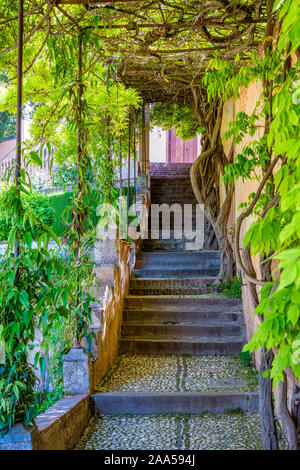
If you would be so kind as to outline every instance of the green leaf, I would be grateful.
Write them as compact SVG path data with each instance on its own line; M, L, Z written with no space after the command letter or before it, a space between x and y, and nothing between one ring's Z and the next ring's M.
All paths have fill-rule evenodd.
M288 315L288 319L292 324L293 328L296 325L299 319L300 314L300 310L299 306L295 305L296 304L291 304L289 307L287 314Z
M29 296L27 292L25 290L21 290L21 292L19 294L19 299L22 304L25 308L29 308L30 304L29 300Z

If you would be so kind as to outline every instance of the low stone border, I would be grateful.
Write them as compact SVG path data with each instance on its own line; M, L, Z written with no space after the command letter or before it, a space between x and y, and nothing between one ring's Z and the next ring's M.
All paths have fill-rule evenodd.
M75 446L88 423L91 415L91 405L89 395L75 395L73 396L65 396L43 413L36 418L36 426L25 428L22 423L17 423L0 441L0 450L67 450L71 449Z

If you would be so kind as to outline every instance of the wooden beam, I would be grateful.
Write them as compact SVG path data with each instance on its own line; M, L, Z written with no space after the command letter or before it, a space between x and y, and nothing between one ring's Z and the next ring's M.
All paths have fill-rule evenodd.
M227 45L221 45L216 46L199 48L190 49L186 49L154 50L146 49L142 50L136 49L137 50L131 49L130 50L124 49L111 48L105 49L109 52L114 53L121 53L130 54L133 56L141 56L165 54L179 54L199 52L203 52L216 51L221 49L226 49L230 50ZM260 43L254 42L250 44L252 46Z
M119 3L131 2L142 1L147 1L145 0L58 0L56 4L67 5L91 5L100 4Z
M172 29L187 28L191 29L198 28L202 26L209 26L222 27L225 25L243 25L252 24L267 23L268 19L267 17L263 17L258 19L248 19L237 21L226 21L223 23L214 20L206 19L204 21L190 22L159 23L140 23L136 22L136 26L140 29L141 28L152 28L169 27ZM124 23L124 24L101 25L97 25L94 29L103 29L107 30L114 29L124 29L133 30L134 28L129 24Z

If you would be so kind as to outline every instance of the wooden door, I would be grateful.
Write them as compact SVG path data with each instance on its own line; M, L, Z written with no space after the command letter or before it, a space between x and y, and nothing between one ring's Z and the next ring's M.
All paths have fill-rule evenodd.
M172 163L190 163L194 162L197 156L197 138L192 139L183 141L180 137L176 136L173 129L167 131L167 162Z

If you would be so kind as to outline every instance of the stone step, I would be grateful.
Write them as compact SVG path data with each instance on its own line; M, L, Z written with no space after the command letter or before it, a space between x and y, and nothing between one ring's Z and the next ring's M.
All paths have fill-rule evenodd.
M166 270L176 270L189 269L200 269L215 268L219 271L221 264L220 259L211 257L207 258L203 256L197 256L197 252L195 256L179 257L176 256L178 252L174 252L170 254L166 253L170 256L163 256L161 257L157 256L151 257L150 254L146 257L142 256L137 259L136 266L137 269L160 269L162 273Z
M172 214L169 219L162 216L162 213L160 213L158 218L153 219L149 215L148 222L148 229L152 229L159 230L161 239L162 235L161 236L162 229L162 224L163 220L166 224L170 225L169 229L173 232L175 228L180 230L183 232L186 225L186 230L193 230L194 233L196 229L196 216L193 216L191 220L190 218L186 219L183 215L182 218L181 223L176 220L178 227L179 228L175 227L175 219ZM209 229L209 223L205 219L204 224L205 231Z
M132 277L130 281L130 288L135 289L146 288L144 289L151 288L194 288L213 285L215 281L215 277L207 277L197 278L183 279L161 278L150 279L148 278L136 278Z
M225 335L222 339L209 337L200 339L182 338L164 338L164 339L136 337L121 337L120 342L120 353L143 354L180 355L184 354L199 355L217 354L221 355L236 354L240 353L245 343L244 336L227 337Z
M182 268L182 269L175 265L171 266L165 266L164 269L160 268L144 267L140 269L136 269L135 273L138 277L147 278L160 278L163 272L164 277L177 278L185 278L196 277L217 276L219 272L219 267L215 266L204 268L198 268L194 266Z
M258 413L259 394L256 392L136 392L116 392L96 393L91 396L98 414L117 415L122 415L131 414L133 415L174 414L180 413L185 414L201 414L206 412L213 413L222 413L239 408L244 412Z
M194 195L193 189L190 183L189 179L182 179L178 180L169 178L169 179L151 181L151 194L154 193L161 193L176 194L177 191L180 191L181 193L185 193L189 194Z
M182 169L189 168L192 166L192 163L188 162L151 162L150 165L150 169L154 169L152 170L159 169L177 169L184 168Z
M169 223L167 219L165 221L167 224L167 231L164 227L164 234L163 236L163 220L161 216L159 219L152 222L151 218L148 219L148 227L147 225L149 235L148 238L155 240L167 239L174 240L174 234L176 234L175 240L187 239L185 233L185 229L191 231L192 231L193 240L197 231L196 224L196 218L193 218L193 220L185 220L183 216L181 223L179 221L175 221L173 217L171 217ZM208 223L204 223L204 238L207 237L210 230ZM159 232L159 236L157 239L157 229ZM151 231L155 230L154 235L152 235ZM170 234L168 233L170 229ZM202 228L200 225L200 229Z
M171 237L169 240L165 239L149 239L143 240L143 250L148 251L182 251L186 250L187 251L191 251L186 249L186 243L192 241L184 238L180 239L174 239L171 230ZM205 251L206 247L205 244L207 237L204 237L204 244L203 248Z
M138 257L136 264L136 268L163 269L181 269L182 266L189 269L195 269L216 268L220 269L221 262L219 258L191 257L183 258L176 258L177 252L173 252L169 257L163 257L160 259L159 257L151 258L150 256L146 258L144 257Z
M167 170L161 171L163 170L157 171L152 171L150 177L151 175L151 184L153 181L160 180L165 180L163 181L169 180L169 179L173 181L175 180L179 181L182 179L190 182L190 173L189 169L185 169L179 170L181 171L174 169L176 170L171 170L165 171Z
M189 203L194 203L195 206L197 203L197 201L195 196L193 192L189 190L183 190L182 188L178 187L173 190L173 191L161 189L156 188L152 190L151 195L151 201L152 203L157 201L162 198L164 198L164 202L171 203L171 201L175 202L179 201L178 202L182 201L184 203L186 199Z
M182 180L175 182L169 179L170 180L165 180L165 182L159 182L151 183L151 195L154 194L159 194L163 195L164 194L175 195L179 190L181 195L185 194L192 195L195 197L194 194L193 189L190 184L188 180Z
M143 295L143 296L150 295L192 295L207 294L216 292L216 288L204 286L198 287L161 287L152 288L154 287L140 288L130 288L129 293L131 295L138 295L136 296Z
M194 193L189 181L184 179L178 180L174 180L167 179L169 180L164 180L153 182L152 180L151 185L151 195L154 194L162 194L167 193L171 195L175 195L177 193L176 192L180 191L180 194L187 194L194 195Z
M164 179L169 178L174 179L174 178L178 179L183 178L187 179L190 175L191 164L171 164L159 163L161 164L150 163L150 169L151 181L154 179L159 179L163 178Z
M173 172L167 179L163 176L159 176L153 177L151 179L151 187L158 188L158 189L162 187L163 187L171 191L173 187L180 186L184 188L185 189L192 189L191 180L190 182L190 177L185 175L182 173L180 178L177 178L175 174Z
M153 262L164 263L171 260L171 265L175 262L181 262L194 261L200 263L205 260L220 261L221 259L221 252L218 250L204 250L200 251L179 251L175 253L173 252L170 253L152 252L143 251L140 255L138 259L143 261L145 260Z
M150 309L146 310L140 309L125 309L123 313L123 322L129 322L144 321L148 323L165 322L169 322L173 323L180 322L194 322L194 321L206 323L222 324L228 322L243 325L243 317L242 312L236 311L215 311L211 310L205 311L184 311L164 310L157 308L159 309Z
M190 170L192 163L180 162L177 163L173 162L151 162L150 164L150 168L151 172L162 171L179 171L177 172L183 171L181 172L186 171L186 172L190 171Z
M180 174L181 178L178 178L175 173L176 172L169 172L169 176L167 179L165 176L155 175L151 176L151 184L159 182L163 182L167 183L166 178L169 182L171 180L175 183L179 180L185 179L185 180L190 182L190 176L188 172L186 171L181 171ZM165 172L164 172L165 174L167 173Z
M128 295L124 300L124 308L132 310L137 309L167 311L192 312L240 312L242 309L241 299L228 298L221 296L211 296L207 297L203 295L193 296L185 295L181 296L173 295L150 295L144 296Z
M157 339L182 338L180 337L195 339L195 338L200 339L203 337L215 339L222 339L224 336L229 337L241 337L244 333L244 326L236 323L228 323L213 325L215 324L200 322L195 320L192 322L188 322L172 323L166 322L166 324L160 321L159 323L153 324L142 322L124 322L122 326L122 337L128 339L136 337L141 337L145 339L153 338Z
M192 204L191 216L187 211L186 212L185 207L184 207L186 203L178 202L177 200L176 204L179 204L181 208L182 220L182 221L186 220L187 225L188 224L192 224L194 228L196 224L196 216L197 208L196 204ZM153 218L151 213L153 209L153 213L154 211L153 202L152 204L152 208L149 213L148 221L148 225L150 228L153 219L154 222L158 221L161 225L162 221L162 220L167 220L168 214L164 215L164 214L162 210L159 210L158 215L154 213L154 217ZM174 216L174 212L175 211L171 210L171 206L169 202L167 200L167 203L170 209L170 214L169 218L170 222L173 222L175 218ZM208 221L205 217L204 219L204 223L208 225Z
M177 194L173 195L164 194L160 195L152 195L151 198L151 204L157 204L161 205L162 204L166 204L170 207L174 204L178 204L182 206L182 211L184 208L184 204L188 204L193 206L196 208L197 201L194 197Z
M189 179L190 181L189 171L183 171L162 171L152 172L151 175L151 181L160 179L161 180L169 180L167 179L175 180L173 179L179 180L183 179L185 180Z
M183 194L189 194L194 196L194 192L190 182L189 178L182 178L178 179L170 178L161 179L151 180L151 194L161 194L166 193L170 195L175 195L176 193Z

